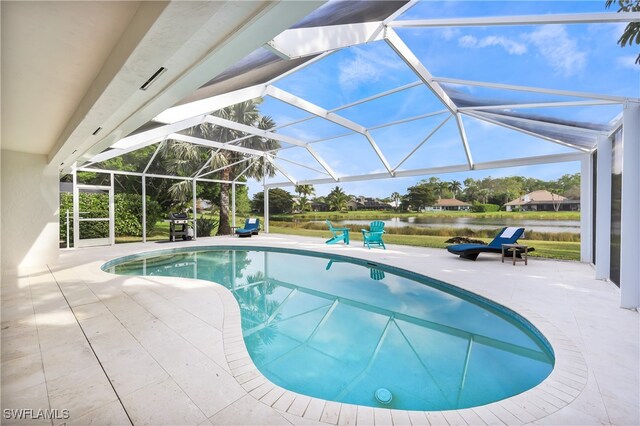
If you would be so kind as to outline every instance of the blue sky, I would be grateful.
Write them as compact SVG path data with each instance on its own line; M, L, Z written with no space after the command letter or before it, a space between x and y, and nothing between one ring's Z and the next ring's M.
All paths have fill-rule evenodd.
M397 29L398 34L434 76L635 97L640 97L640 66L633 64L639 48L621 48L616 44L625 24L574 24L570 25L547 25L421 29ZM383 40L339 51L275 83L278 87L327 109L335 108L366 97L416 81L417 77ZM604 1L519 1L515 2L457 1L425 1L417 4L399 19L411 19L560 13L615 12L604 8ZM569 148L466 117L464 122L474 162L571 152ZM439 111L444 108L426 87L419 86L373 102L342 110L338 114L368 128L410 117ZM312 144L339 176L383 172L385 168L365 138L360 135L350 135ZM449 115L441 114L412 122L370 131L392 168ZM450 119L399 169L409 169L464 164L466 159L454 120ZM548 180L579 171L579 162L438 175L443 180L521 175ZM586 122L607 123L622 110L619 106L584 106L574 107L515 110ZM388 197L393 192L405 193L407 187L428 176L411 178L379 180L339 184L348 194ZM320 118L281 129L277 131L307 142L345 134L348 130ZM522 102L577 100L572 98L455 85L448 88L476 97ZM272 116L279 126L309 115L305 112L271 98L266 98L261 106L261 113ZM304 150L298 148L282 149L278 157L320 168ZM326 177L318 173L280 160L281 164L298 180ZM316 186L316 195L325 195L337 184ZM261 185L254 182L250 184L250 194L261 190ZM269 182L281 182L286 179L280 174Z

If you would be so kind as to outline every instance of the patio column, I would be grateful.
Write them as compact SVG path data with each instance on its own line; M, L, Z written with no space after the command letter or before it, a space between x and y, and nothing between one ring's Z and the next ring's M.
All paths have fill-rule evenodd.
M267 233L269 232L269 189L268 187L264 187L264 232Z
M236 181L232 182L232 227L236 227L236 184L235 182Z
M580 217L581 232L580 255L581 262L590 264L593 260L592 249L592 243L593 231L592 227L593 211L592 193L593 185L593 169L592 165L593 159L593 155L586 155L581 161L580 208L581 212Z
M74 248L78 248L79 236L79 193L77 177L77 172L74 166L72 173L72 180L73 202L73 238Z
M142 180L142 242L146 244L146 236L147 232L146 227L146 178L143 173Z
M637 258L640 251L640 222L638 218L640 213L640 103L628 101L624 104L623 115L622 176L621 240L620 284L621 292L621 306L625 308L636 308L640 306L640 263Z
M612 151L612 142L610 138L602 137L598 139L597 152L596 213L596 240L595 267L596 279L603 280L609 278L610 266L611 222L611 173Z
M111 245L115 245L115 210L114 187L114 174L112 171L110 174L110 181L109 204L109 239Z
M193 228L194 234L193 239L196 240L197 238L197 202L196 185L197 181L194 177L192 180L192 184L193 206Z

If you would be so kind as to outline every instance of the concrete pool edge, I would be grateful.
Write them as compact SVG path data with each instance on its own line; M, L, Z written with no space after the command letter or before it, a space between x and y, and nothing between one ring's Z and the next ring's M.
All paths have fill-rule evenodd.
M223 302L223 345L227 363L235 380L255 399L279 412L309 420L330 424L343 423L371 424L375 423L430 422L447 421L452 424L462 421L470 424L502 422L508 424L525 424L541 419L556 412L568 405L580 395L587 382L588 370L582 353L572 341L555 326L536 313L516 303L498 303L482 295L478 296L513 311L531 323L550 343L555 353L555 365L550 375L536 386L518 395L486 405L466 409L445 411L416 411L394 410L328 401L292 392L272 383L258 371L246 349L242 335L239 307L231 292L222 285L212 286ZM267 249L283 252L310 252L328 258L327 252L312 249L298 250L288 250L269 245L251 246L207 246L189 246L187 251L209 248L220 250L233 248L254 250ZM132 256L121 256L104 264L111 264L118 259L143 257L161 253L164 249L145 251ZM335 256L366 262L365 258L331 254ZM379 264L392 269L403 269L386 263ZM460 289L465 292L477 294L466 289ZM454 284L449 285L460 288Z

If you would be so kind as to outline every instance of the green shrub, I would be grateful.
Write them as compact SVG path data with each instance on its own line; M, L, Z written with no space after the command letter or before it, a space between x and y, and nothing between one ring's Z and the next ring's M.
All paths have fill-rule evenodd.
M211 236L212 231L218 226L218 221L213 219L208 219L203 217L199 217L196 221L197 231L197 237L206 237Z
M471 208L472 212L478 213L491 212L498 212L500 208L500 206L495 204L488 204L474 203Z
M114 198L115 230L116 237L125 236L142 236L142 197L138 194L116 194ZM81 193L79 199L80 211L85 212L82 217L108 217L108 195L104 194ZM66 220L66 211L69 210L70 214L69 228L71 242L73 238L73 197L71 193L60 193L60 212L59 216L60 226L60 240L65 241L67 237ZM103 238L108 236L108 222L81 222L81 233L84 238ZM151 233L162 215L161 207L158 203L147 196L146 206L147 212L147 233Z

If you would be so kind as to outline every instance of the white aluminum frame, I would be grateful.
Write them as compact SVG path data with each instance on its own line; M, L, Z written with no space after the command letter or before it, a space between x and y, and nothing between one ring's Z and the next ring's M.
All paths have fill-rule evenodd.
M584 228L591 216L589 190L592 153L597 147L582 147L498 121L491 111L503 109L548 108L611 105L624 105L624 112L609 133L545 122L544 126L561 131L568 129L597 137L599 148L606 151L598 159L598 188L610 186L610 179L601 175L610 156L610 137L624 121L625 140L637 140L640 133L640 109L637 98L433 76L395 30L399 28L438 28L456 26L490 26L633 22L640 22L640 13L597 13L412 20L401 21L396 19L416 2L412 1L381 22L285 30L264 47L284 58L295 58L320 53L316 57L264 83L170 108L153 119L163 125L124 138L112 145L111 149L95 156L84 165L73 170L75 187L77 170L111 174L112 183L114 174L141 176L143 200L143 241L146 241L146 177L187 180L192 182L194 222L197 218L195 190L198 181L227 183L232 185L232 222L235 227L236 184L247 185L239 180L253 164L262 157L276 168L278 174L286 180L268 183L263 177L265 219L264 230L269 232L269 189L304 184L324 184L419 176L563 162L580 161L585 179L581 189L583 193ZM274 86L283 78L323 59L342 48L363 44L382 39L413 72L419 80L328 110ZM462 119L463 115L573 149L570 153L480 162L474 162ZM622 215L623 227L622 305L632 307L640 305L640 284L632 282L640 273L634 257L640 250L640 227L637 220L640 180L637 169L638 145L626 143L624 148L625 172L623 191L625 199ZM444 106L442 110L367 127L339 115L340 111L420 86L429 89ZM147 173L167 138L205 146L214 149L213 155L222 150L238 152L246 157L231 164L210 170L211 158L206 161L193 176L185 177ZM215 111L249 99L271 96L311 115L266 131L209 115ZM339 176L315 148L317 144L351 135L362 135L384 167L384 172ZM371 135L371 131L433 116L446 115L435 127L427 129L423 138L395 167L391 167L383 151ZM466 157L467 163L403 170L399 168L416 154L453 116L456 122L461 147ZM568 100L476 105L472 107L459 107L446 91L442 84L451 84L564 97ZM142 173L97 169L89 166L156 143L160 143ZM277 130L305 122L317 118L326 120L347 129L348 133L312 140L303 140L280 134ZM177 133L204 122L237 130L246 134L233 141L222 143ZM254 136L276 140L286 145L276 150L264 151L237 146L238 142ZM306 150L321 169L277 156L279 150ZM247 162L241 173L229 181L205 178L218 171ZM314 171L324 176L312 179L299 179L282 163L288 163ZM607 264L596 266L598 277L604 277L608 272L608 260L598 248L597 260ZM609 230L603 230L605 215L599 212L596 233L599 239L606 239ZM583 260L591 260L590 243L591 235L587 235L582 244ZM299 43L299 36L313 34L313 40L306 44ZM604 199L598 198L598 210L607 209L606 192ZM78 208L74 199L74 215Z

